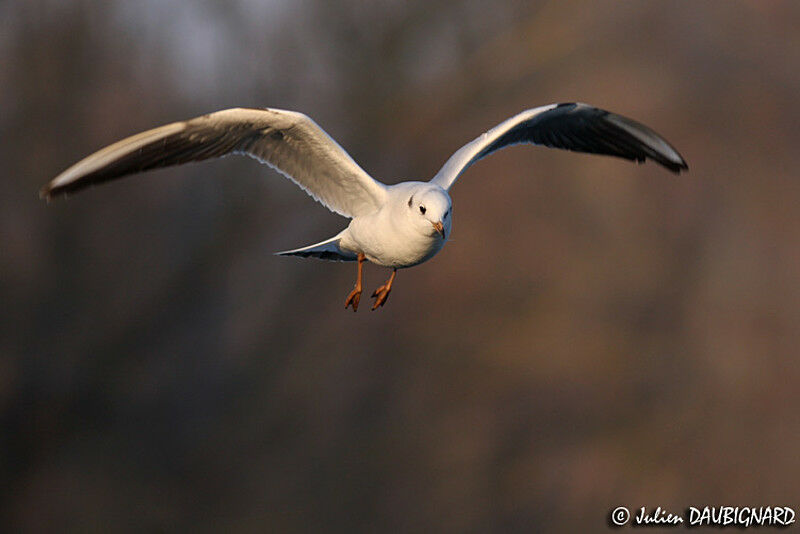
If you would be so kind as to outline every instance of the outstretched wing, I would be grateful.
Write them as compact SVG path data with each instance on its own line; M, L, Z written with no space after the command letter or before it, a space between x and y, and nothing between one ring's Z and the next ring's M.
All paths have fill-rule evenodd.
M282 173L331 210L345 216L351 217L374 212L383 204L386 195L385 186L372 178L329 136L317 124L304 114L285 110L234 108L163 126L126 138L91 155L64 171L41 190L41 196L48 199L93 185L147 170L235 154L244 154L257 159Z
M689 168L680 155L666 140L644 125L625 117L583 103L562 103L543 106L525 111L505 121L464 146L452 155L431 181L445 189L449 189L460 175L472 164L495 151L511 145L529 143L579 152L609 155L642 162L649 158L676 173Z

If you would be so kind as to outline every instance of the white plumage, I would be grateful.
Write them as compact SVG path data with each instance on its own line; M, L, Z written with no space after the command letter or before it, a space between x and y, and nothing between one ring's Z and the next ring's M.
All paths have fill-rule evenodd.
M685 161L671 145L650 129L630 119L584 104L569 103L547 105L525 111L503 122L464 146L452 155L430 182L408 182L387 186L373 179L329 136L313 121L302 113L273 109L234 108L163 126L124 139L91 155L64 171L42 189L41 195L48 199L82 189L88 186L151 169L235 154L249 155L279 171L332 211L352 219L348 227L335 236L320 243L278 254L344 261L358 261L358 280L346 303L356 310L361 294L362 264L365 260L393 269L390 279L373 294L376 299L373 309L385 304L397 269L414 266L431 258L444 246L452 227L452 203L448 191L463 172L472 164L495 151L514 144L528 143L583 152L611 155L637 161L652 159L675 173L687 169Z

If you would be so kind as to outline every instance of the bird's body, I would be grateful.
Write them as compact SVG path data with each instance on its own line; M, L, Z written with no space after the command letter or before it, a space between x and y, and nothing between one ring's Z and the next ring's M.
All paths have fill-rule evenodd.
M440 251L450 236L452 225L452 205L449 190L459 176L473 163L499 149L518 143L530 143L582 152L611 155L638 161L653 159L675 173L688 168L682 157L662 138L648 128L630 119L584 104L569 103L544 106L522 112L483 134L454 153L430 182L405 182L387 186L373 179L355 163L343 149L308 117L300 113L282 110L235 108L156 128L120 141L93 154L64 171L42 189L42 196L48 198L80 190L88 186L146 170L239 153L251 156L278 170L331 210L352 219L350 224L336 236L316 244L278 254L342 261L358 261L357 285L345 301L357 311L362 289L362 265L365 260L393 270L389 280L375 291L373 310L384 304L391 290L397 269L411 267L427 261Z
M448 193L436 185L422 182L404 182L387 188L387 201L379 210L371 214L354 218L342 235L339 247L354 254L363 253L368 260L378 265L395 269L411 267L428 260L441 250L450 234L451 224L451 202ZM434 226L437 221L443 224L443 235L438 232ZM419 206L425 207L427 217L420 217ZM410 199L412 206L408 205Z

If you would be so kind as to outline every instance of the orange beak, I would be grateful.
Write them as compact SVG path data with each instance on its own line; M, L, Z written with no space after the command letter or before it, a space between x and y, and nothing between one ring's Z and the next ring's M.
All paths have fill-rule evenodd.
M443 239L446 239L445 232L443 225L441 221L432 224L436 231L436 232L440 234Z

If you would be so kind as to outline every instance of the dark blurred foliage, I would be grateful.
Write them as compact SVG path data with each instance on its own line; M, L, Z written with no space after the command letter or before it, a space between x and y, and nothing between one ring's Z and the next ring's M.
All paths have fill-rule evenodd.
M791 1L615 2L346 1L8 0L0 4L0 529L4 531L231 531L512 532L604 530L611 507L798 504L800 425L800 179L800 5ZM75 161L110 142L149 127L234 105L293 108L311 115L373 175L387 182L429 178L456 148L508 116L536 104L581 100L634 117L668 137L689 161L691 173L675 177L657 166L527 147L510 148L472 167L454 189L454 239L435 260L399 274L389 305L377 312L343 310L355 266L273 257L272 252L325 239L346 225L274 172L248 159L236 158L149 173L47 205L35 196L39 187ZM378 286L388 272L367 266L367 286Z

